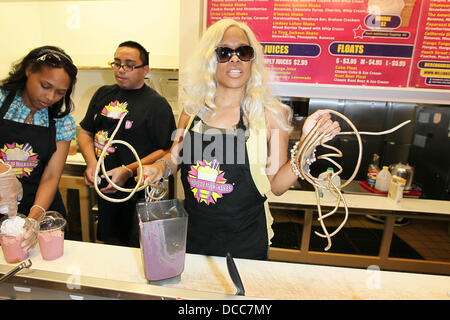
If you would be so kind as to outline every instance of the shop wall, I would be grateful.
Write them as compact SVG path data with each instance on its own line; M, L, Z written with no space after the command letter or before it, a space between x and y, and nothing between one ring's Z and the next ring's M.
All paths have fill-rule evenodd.
M137 0L62 1L8 1L0 0L0 37L3 43L0 53L0 79L6 77L13 62L20 59L30 50L39 46L49 44L61 47L73 58L74 63L80 68L73 98L76 107L73 116L78 124L83 118L92 95L100 86L115 83L112 71L106 64L111 61L118 44L127 40L133 40L142 44L150 53L150 67L160 72L166 70L171 73L178 69L179 33L179 9L180 1L176 0L155 1Z
M137 0L58 1L10 1L0 0L0 36L3 42L0 54L0 78L5 78L12 62L21 58L32 48L46 44L50 44L62 47L73 58L76 65L80 67L106 67L119 43L128 40L135 40L144 45L151 55L150 64L151 68L178 68L179 35L179 9L180 1L176 0L155 1Z

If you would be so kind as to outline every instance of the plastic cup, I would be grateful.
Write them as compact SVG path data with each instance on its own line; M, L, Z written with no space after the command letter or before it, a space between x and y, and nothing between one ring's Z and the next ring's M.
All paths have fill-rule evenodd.
M38 236L38 240L41 254L44 260L54 260L62 256L64 252L64 229L66 222L62 215L55 211L48 211L41 222Z
M24 232L22 232L16 236L13 236L2 233L0 233L0 245L1 245L4 257L7 263L17 263L27 259L29 255L28 252L24 251L21 245L24 239ZM0 220L0 226L9 218L6 216ZM24 219L27 217L22 214L18 214L16 215Z

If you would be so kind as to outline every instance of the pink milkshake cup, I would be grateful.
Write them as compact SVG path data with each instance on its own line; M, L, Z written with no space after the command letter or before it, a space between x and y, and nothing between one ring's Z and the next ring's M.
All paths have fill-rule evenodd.
M38 240L41 254L44 260L54 260L62 256L64 251L64 229L66 222L62 215L55 211L48 211L41 222L38 236Z
M24 235L23 224L26 216L19 214L11 219L6 216L0 220L1 231L0 232L0 243L5 259L7 263L17 263L22 261L28 258L28 252L25 252L21 246L24 239ZM11 228L12 225L15 225L15 227Z

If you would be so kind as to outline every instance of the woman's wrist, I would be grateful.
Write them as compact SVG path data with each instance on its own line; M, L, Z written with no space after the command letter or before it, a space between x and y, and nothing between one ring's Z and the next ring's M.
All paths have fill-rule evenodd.
M37 204L34 204L30 209L28 217L37 220L35 221L40 221L45 215L46 210L41 206Z
M304 180L305 178L303 173L301 172L308 173L309 173L309 168L312 163L316 161L315 154L315 150L313 150L305 159L304 157L305 163L298 163L297 159L300 160L299 157L299 145L304 142L302 141L304 140L300 140L295 143L295 144L290 151L291 156L290 163L292 172L301 179ZM301 171L299 167L300 165L303 169Z
M163 162L164 164L165 169L164 170L163 177L164 179L170 176L171 174L171 168L169 163L166 159L162 158L160 158L154 162L155 164L159 162Z
M124 165L120 166L127 171L129 175L129 178L132 178L134 175L133 170L130 169Z

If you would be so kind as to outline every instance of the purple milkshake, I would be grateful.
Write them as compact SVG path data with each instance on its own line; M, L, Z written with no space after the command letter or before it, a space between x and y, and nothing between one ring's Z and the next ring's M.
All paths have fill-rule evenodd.
M162 200L164 201L150 202L146 204L139 203L137 204L139 218L141 247L144 265L145 277L150 281L157 281L175 277L181 274L184 269L187 223L187 215L182 204L179 200Z

